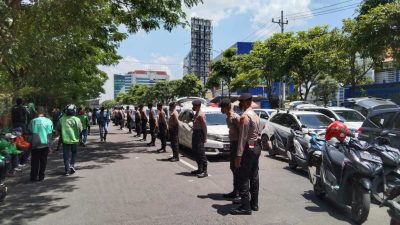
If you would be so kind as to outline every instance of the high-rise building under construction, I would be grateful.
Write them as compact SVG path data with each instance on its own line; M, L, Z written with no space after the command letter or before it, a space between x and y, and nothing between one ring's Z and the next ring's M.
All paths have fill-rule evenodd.
M206 83L209 71L209 63L211 59L212 41L212 27L211 20L209 20L198 18L191 18L191 49L187 56L185 57L184 61L184 65L183 72L184 70L184 75L192 73L196 75L204 84Z

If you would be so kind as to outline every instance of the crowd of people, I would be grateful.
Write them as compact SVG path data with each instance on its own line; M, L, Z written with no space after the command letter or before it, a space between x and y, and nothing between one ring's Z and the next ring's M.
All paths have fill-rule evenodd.
M51 151L58 151L62 145L64 164L64 175L69 175L75 173L75 164L78 146L85 147L87 143L87 138L91 130L91 126L97 123L104 125L103 119L99 117L99 113L93 113L93 110L88 108L78 108L74 105L69 105L62 110L55 108L49 114L43 106L36 109L33 103L24 103L22 99L18 98L15 105L11 110L11 127L2 129L0 136L0 184L4 186L4 182L7 177L15 176L19 171L20 173L30 160L31 165L30 170L30 181L44 181L48 155Z
M4 132L3 139L0 139L0 157L0 162L3 158L6 166L0 167L0 185L6 176L12 176L23 168L30 158L31 164L30 181L44 181L48 155L52 150L53 143L58 139L56 152L62 144L64 167L64 175L68 176L76 172L75 165L79 145L84 148L87 144L87 138L90 133L92 125L98 124L99 128L100 142L107 142L108 127L111 120L121 130L127 127L130 135L133 130L137 131L135 137L140 137L140 141L147 142L147 136L148 130L151 138L146 146L153 147L158 136L162 146L155 151L159 153L166 152L167 138L170 142L173 156L168 159L172 162L179 162L179 121L175 102L170 102L167 111L162 103L157 104L157 110L154 109L153 104L147 104L147 110L143 104L133 109L120 107L115 107L111 112L103 107L98 110L79 108L72 104L62 110L55 108L52 112L51 117L47 117L45 110L41 107L37 112L33 104L29 106L24 105L22 99L17 99L16 104L12 110L12 131ZM231 214L250 214L254 211L258 211L258 162L261 150L258 138L259 118L251 108L252 98L251 94L243 94L239 99L241 108L243 112L241 117L233 111L229 100L223 100L220 104L221 112L225 114L229 131L231 156L229 165L233 175L233 191L223 196L241 206L232 210ZM207 141L207 133L206 116L201 109L202 102L195 99L192 103L194 112L193 121L192 149L195 154L198 169L190 172L200 178L208 177L207 162L204 145Z
M239 97L240 104L239 106L243 112L241 116L234 112L231 104L229 100L223 100L220 104L221 112L225 114L229 130L230 148L230 166L233 176L233 191L224 195L225 198L232 199L234 204L241 204L238 208L232 209L231 213L236 215L241 214L249 215L254 211L258 211L258 196L259 186L258 163L261 152L259 140L259 129L260 123L259 118L251 108L252 98L252 94L244 94ZM120 107L116 107L112 112L111 119L121 130L127 126L129 135L134 128L137 134L133 137L140 137L139 141L147 141L147 130L151 136L151 141L146 145L150 147L155 146L156 135L161 140L161 148L156 151L159 153L166 152L167 136L169 140L173 155L169 160L173 162L179 161L179 126L178 113L176 110L176 102L169 103L169 111L166 111L161 103L157 104L157 111L155 111L152 104L148 104L146 109L144 105L140 105L132 110L128 105L126 108ZM191 171L191 174L200 178L208 177L208 169L207 158L205 152L205 144L207 141L207 131L206 116L201 109L202 102L195 99L192 103L194 115L193 120L192 149L195 155L198 170Z

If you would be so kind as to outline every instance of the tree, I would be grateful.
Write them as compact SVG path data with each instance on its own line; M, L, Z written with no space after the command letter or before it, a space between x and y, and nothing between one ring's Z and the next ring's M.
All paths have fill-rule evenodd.
M328 26L317 26L305 31L301 31L297 33L295 40L289 47L286 53L288 58L287 63L290 67L290 74L294 82L298 87L301 100L307 100L309 94L312 88L321 80L330 74L335 74L340 66L341 65L336 50L339 43L338 38L339 38L337 29L330 31L328 30ZM302 93L302 89L304 89L304 94Z
M118 62L120 58L116 50L120 42L127 37L127 33L122 33L118 27L123 26L127 27L128 33L134 33L140 30L148 31L162 27L170 31L174 26L186 25L184 7L192 7L202 0L186 0L182 1L170 0L149 0L145 1L129 0L71 0L67 1L45 0L34 0L30 1L16 0L0 1L0 72L1 80L7 80L9 84L4 87L9 87L7 91L15 96L20 96L34 99L37 104L44 105L64 104L72 102L78 102L97 97L103 91L102 86L107 78L106 74L98 69L97 65L111 65Z
M107 109L114 108L117 104L118 103L114 100L106 100L102 102L101 105L103 107Z
M203 86L203 84L196 76L192 74L188 74L183 77L181 81L177 83L177 86L175 90L175 95L178 97L186 97L195 96L197 97L204 96L205 92L205 90Z
M211 73L210 79L208 80L207 85L209 87L214 87L222 82L223 82L229 86L232 80L236 77L237 71L235 65L235 57L237 49L235 48L229 48L222 53L222 58L219 59L211 63L210 67ZM228 90L229 95L230 97L230 90Z
M353 34L357 44L366 54L366 57L372 58L375 64L379 66L388 56L393 57L399 64L400 62L400 1L396 0L397 1L380 1L379 4L375 1L365 1L361 8L361 14L357 18L357 22ZM386 4L385 2L391 2Z
M318 99L322 100L323 103L325 107L329 104L328 103L336 93L338 89L339 84L338 83L336 80L330 77L327 77L322 80L319 81L315 86L312 91L313 91L314 95L318 97Z
M357 27L357 22L352 19L347 19L343 21L343 25L341 33L338 39L340 44L335 47L337 47L336 52L338 57L339 65L335 74L335 77L343 84L352 86L351 90L353 95L356 86L367 82L367 78L366 74L373 68L373 64L372 60L366 57L367 54L361 49L354 35L354 32Z

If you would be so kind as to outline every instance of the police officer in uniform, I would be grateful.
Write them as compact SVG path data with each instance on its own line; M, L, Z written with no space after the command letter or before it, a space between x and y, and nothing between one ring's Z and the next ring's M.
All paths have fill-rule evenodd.
M155 134L156 122L156 118L155 111L153 109L153 104L151 103L148 104L149 112L149 122L151 138L151 142L147 144L149 145L147 146L155 146L156 135Z
M168 122L170 138L171 146L173 153L173 157L169 159L172 163L173 162L179 161L179 125L178 114L176 110L176 103L172 101L169 105L170 115Z
M166 152L166 146L167 134L167 130L168 128L164 110L163 109L163 105L164 104L160 103L158 105L157 103L158 114L156 122L156 128L158 131L158 137L160 138L161 144L161 148L156 151L158 152Z
M141 135L141 127L142 127L141 123L141 119L140 112L138 108L139 107L135 107L135 128L137 133L138 134L133 137L140 137Z
M191 173L198 176L198 178L203 178L208 176L207 169L207 159L205 153L205 149L204 145L207 140L207 130L205 114L201 110L201 100L195 100L191 102L193 106L193 111L195 111L193 126L192 143L192 149L196 155L196 159L198 167L198 170L192 171Z
M141 131L143 135L143 139L140 141L146 141L147 137L147 127L148 119L146 113L145 109L144 111L144 106L143 104L139 106L140 111L141 125Z
M251 107L252 99L252 94L246 93L239 96L240 107L244 112L240 118L239 132L238 147L235 162L235 168L237 168L238 182L241 199L241 205L236 209L231 210L231 214L236 215L251 215L253 211L258 211L259 173L258 175L259 165L259 158L261 153L261 149L258 138L259 136L259 127L260 125L259 118Z
M227 116L226 121L229 129L230 149L230 168L233 174L233 191L227 194L223 194L224 198L232 199L236 203L240 203L239 186L238 188L237 172L235 166L235 158L236 160L238 142L239 132L240 116L233 111L231 103L229 99L221 101L219 105L221 109L221 112Z

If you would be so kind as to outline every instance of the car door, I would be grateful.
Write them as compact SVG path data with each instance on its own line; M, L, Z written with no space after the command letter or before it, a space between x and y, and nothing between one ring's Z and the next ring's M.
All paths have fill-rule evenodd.
M190 110L186 110L180 114L179 119L180 120L179 127L179 143L189 148L193 147L192 146L191 140L193 131L192 129L192 125L188 124L193 121L192 120L190 114L191 116L191 112Z
M285 151L288 137L289 137L290 133L290 119L289 114L279 114L279 117L271 121L272 122L273 122L276 124L275 129L276 127L275 132L276 137L277 145L281 151Z
M391 128L392 126L390 122L392 119L396 114L395 112L386 112L374 116L368 117L363 124L359 131L359 138L362 140L369 142L373 142L375 138L379 136L381 132L385 129Z
M393 124L393 125L392 129L390 129L388 134L391 142L391 146L396 148L400 148L400 114L399 112L391 124Z

